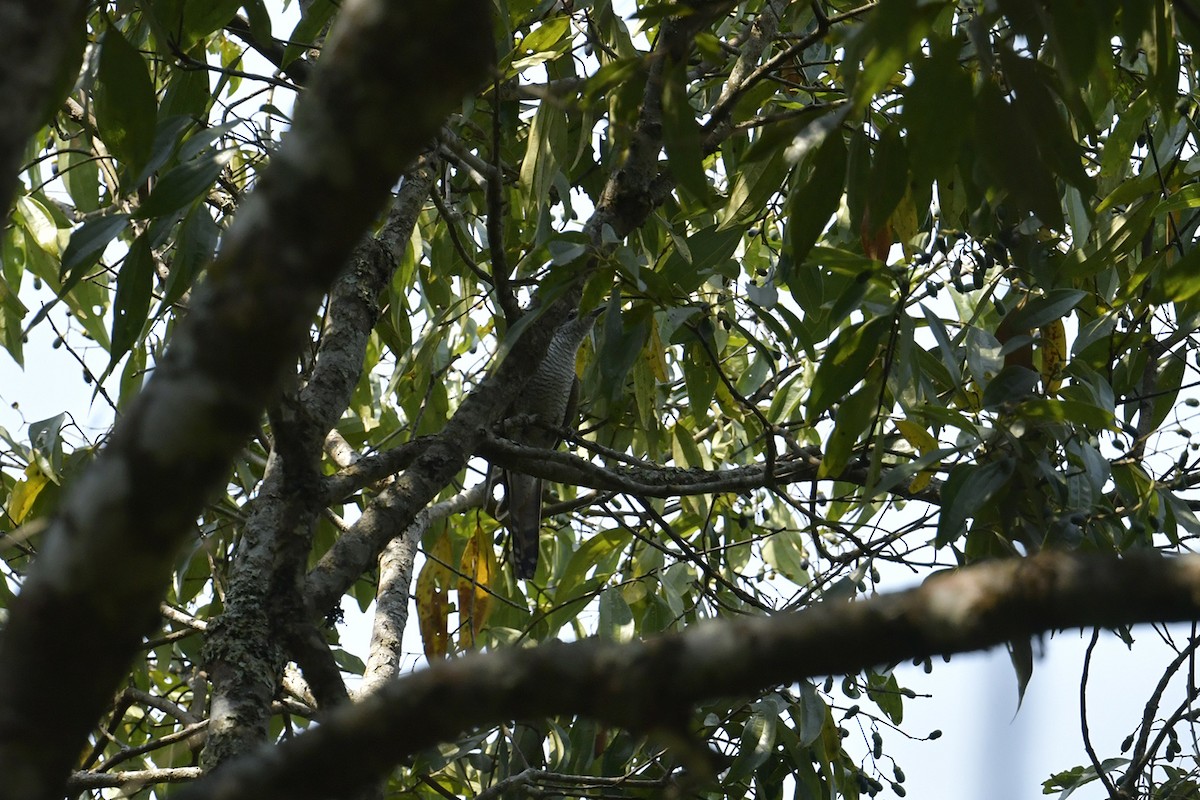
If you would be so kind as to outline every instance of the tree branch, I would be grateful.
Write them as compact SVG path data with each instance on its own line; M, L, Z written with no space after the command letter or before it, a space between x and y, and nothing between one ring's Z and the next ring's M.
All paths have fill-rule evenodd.
M521 445L498 437L491 437L481 443L477 451L494 464L562 483L604 491L622 492L637 496L662 498L731 492L744 492L767 487L773 483L779 485L815 480L821 463L821 454L818 448L805 448L798 456L778 460L770 473L765 465L760 464L717 470L686 469L641 462L636 465L600 466L569 452L548 450ZM893 487L891 494L940 505L939 485L932 485L918 492L908 492L904 486ZM851 464L841 475L828 479L867 485L867 466Z
M319 510L319 462L327 435L347 406L362 370L366 345L379 314L379 297L391 279L400 253L409 239L434 179L436 159L425 155L408 170L385 226L377 238L362 240L330 292L326 322L310 376L302 388L288 393L272 416L273 445L264 476L243 533L232 575L225 609L205 644L206 661L213 684L213 723L202 764L209 769L267 737L271 700L289 651L302 667L322 706L348 698L345 687L322 636L315 636L298 591Z
M258 798L317 798L348 791L347 779L367 786L405 757L468 730L517 718L578 714L639 731L678 730L698 702L756 693L773 686L909 660L989 648L1010 640L1068 628L1186 620L1200 617L1200 556L1165 559L1147 552L1121 559L1091 554L1044 552L1030 558L989 562L938 575L914 589L855 602L825 602L802 612L707 622L679 634L626 644L597 640L477 654L434 666L391 683L358 704L335 711L319 728L231 764L180 794L183 800Z
M591 256L564 285L555 286L549 298L538 293L536 317L518 335L502 361L462 403L442 432L430 438L405 473L385 489L348 532L339 538L310 573L306 593L311 608L319 613L333 606L337 599L378 557L387 543L404 531L420 512L459 472L507 410L542 358L555 329L578 304L581 281L595 266ZM662 146L661 94L663 64L667 56L679 57L691 36L725 2L718 2L706 11L686 17L686 23L671 24L661 39L651 69L633 140L621 166L611 175L584 230L597 250L605 247L605 226L621 238L644 223L656 203L653 188L659 175L658 155ZM494 174L500 167L488 165L484 169Z
M88 3L81 0L3 0L0 4L0 212L6 215L11 205L18 172L29 140L67 93L77 75L86 41L85 16Z
M127 794L132 794L142 787L155 784L194 781L202 775L200 767L181 767L174 768L106 773L78 772L73 775L66 786L72 794L92 789L113 788L121 788L126 790Z
M343 6L336 41L330 43L309 91L297 105L294 126L224 240L222 250L147 386L118 422L107 448L66 493L0 638L0 799L60 797L73 759L157 615L159 602L175 565L175 550L195 529L194 521L209 497L224 482L229 463L258 422L292 360L307 340L312 314L354 244L382 204L401 169L422 150L462 95L478 84L492 58L492 33L487 3L434 2L415 4L363 0ZM58 35L53 6L36 4L37 42ZM29 128L24 123L12 130L23 139ZM447 49L443 37L452 35L457 46ZM433 68L439 81L420 79Z

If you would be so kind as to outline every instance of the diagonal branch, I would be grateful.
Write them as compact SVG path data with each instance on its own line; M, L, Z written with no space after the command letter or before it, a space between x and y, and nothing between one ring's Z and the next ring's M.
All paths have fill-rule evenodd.
M420 152L464 93L476 87L492 57L490 13L487 3L429 2L416 4L363 0L343 6L337 39L329 45L308 93L297 104L294 126L224 240L220 254L151 380L117 425L105 451L67 491L0 638L0 799L58 797L88 731L107 703L146 631L152 626L180 544L190 535L205 501L223 484L230 462L277 393L288 366L306 341L313 312L353 245L380 208L400 170ZM440 77L436 82L419 79L432 68ZM69 643L60 633L75 631ZM451 35L457 47L444 46Z
M0 4L0 213L7 215L17 183L16 177L29 140L72 86L82 60L86 37L85 22L88 3L78 0L3 0Z
M298 593L319 510L319 461L327 434L347 407L362 370L367 342L380 313L378 298L391 280L401 250L411 235L435 176L436 160L426 154L410 168L380 236L362 241L330 291L327 318L311 374L302 389L287 394L272 415L273 444L262 482L243 531L223 613L207 639L204 656L213 685L213 723L202 764L208 769L266 738L271 714L270 704L288 654L300 664L323 707L347 698L346 690L322 636L315 634Z
M357 705L341 709L315 728L276 748L261 750L179 793L184 800L324 797L348 792L350 781L364 785L382 776L399 760L467 731L516 718L580 714L637 731L679 731L699 702L758 693L772 686L910 660L987 648L1015 639L1068 628L1186 620L1200 618L1200 556L1165 559L1146 552L1124 558L1047 551L1031 558L989 562L935 576L916 589L853 602L825 602L802 612L708 622L679 634L626 644L597 640L490 652L443 663L390 683Z

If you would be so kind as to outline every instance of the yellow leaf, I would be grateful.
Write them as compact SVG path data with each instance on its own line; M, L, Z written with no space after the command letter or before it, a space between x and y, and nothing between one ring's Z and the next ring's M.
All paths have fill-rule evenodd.
M17 483L11 492L7 508L7 515L15 525L23 524L39 494L49 482L49 477L40 470L36 463L30 463L24 471L25 479Z
M934 474L934 470L923 470L916 475L910 483L908 489L910 493L916 494L924 490L930 484Z
M664 383L668 381L668 376L666 360L666 350L659 335L657 322L652 319L649 341L643 353L657 381Z
M449 643L448 620L449 613L448 591L451 575L446 565L453 556L448 530L443 530L417 578L414 592L419 626L426 658L431 661L447 657Z
M895 421L896 427L903 437L922 455L937 448L937 441L924 427L909 420L905 419Z
M937 440L922 426L909 420L905 419L895 421L895 426L901 434L917 451L921 456L937 449ZM913 479L908 487L910 492L917 493L926 488L930 483L934 474L934 470L922 470Z
M901 201L893 212L889 221L896 239L901 245L906 258L912 258L916 251L911 242L919 231L919 221L910 185Z
M1061 387L1062 383L1062 374L1067 358L1067 344L1064 324L1062 320L1058 319L1040 329L1041 374L1043 386L1047 394L1056 394Z
M491 610L492 594L490 590L494 579L498 572L495 555L490 536L478 525L474 535L468 542L461 560L457 586L460 627L460 649L473 649L478 634L482 631Z

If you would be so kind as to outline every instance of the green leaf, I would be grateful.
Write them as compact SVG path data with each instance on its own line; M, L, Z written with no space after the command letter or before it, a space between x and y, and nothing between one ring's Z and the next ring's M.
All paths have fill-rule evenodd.
M208 108L213 101L208 81L208 71L196 69L173 68L170 73L159 111L159 119L168 119L174 116L180 116L195 120L202 120L206 118ZM200 60L206 56L202 45L197 45L189 55L194 58Z
M796 531L782 530L770 535L763 544L762 551L764 561L780 574L797 585L806 586L810 580L805 557L805 545L800 533Z
M682 367L692 413L698 420L706 417L715 392L717 380L716 369L708 354L699 342L691 341L684 346L684 359Z
M59 483L62 477L63 455L62 427L68 416L64 412L50 418L30 423L29 428L29 438L34 458L38 468L55 483Z
M881 230L903 197L908 187L908 159L906 147L898 125L890 125L882 131L876 147L868 184L868 196L867 207L870 217L870 235Z
M1028 128L1034 134L1041 157L1053 171L1088 195L1094 191L1094 182L1084 168L1084 153L1068 125L1064 114L1056 103L1048 85L1053 79L1053 74L1048 67L1031 59L1019 57L1006 47L1000 53L1006 76L1015 91L1013 107L1024 119Z
M200 4L192 0L156 0L149 5L153 13L156 35L166 37L175 46L186 50L229 23L245 0L212 0Z
M177 232L174 255L169 264L169 271L161 307L166 308L180 299L191 286L202 268L211 260L216 250L221 230L204 205L196 205L185 217Z
M591 101L602 96L612 88L627 83L636 81L643 71L646 61L641 57L631 57L614 60L601 66L597 71L588 78L582 90L582 95L585 100Z
M554 601L555 613L548 617L549 632L552 636L559 628L575 615L582 606L571 606L571 602L577 599L580 604L590 602L592 597L579 591L586 575L606 556L627 546L633 537L626 529L609 529L601 531L582 543L572 555L554 591Z
M545 51L560 50L560 46L570 29L570 16L563 15L546 20L528 35L524 37L515 49L518 54L531 54Z
M855 324L843 330L827 349L816 371L807 405L808 420L813 421L847 393L863 378L869 365L875 358L881 344L890 331L892 321L890 317L875 317L864 322Z
M912 54L916 51L924 40L936 16L948 5L944 2L919 2L915 0L895 0L879 4L866 23L857 30L848 48L847 59L860 62L863 68L855 80L854 95L858 107L863 108L886 87L900 81L899 74Z
M982 507L996 496L1009 480L1016 464L1012 458L1004 458L983 465L961 464L954 467L942 489L942 509L939 515L935 546L939 548L956 540L965 530L966 522Z
M101 187L99 179L99 164L89 153L82 153L71 149L65 154L66 166L59 171L77 211L89 214L101 208Z
M1062 400L1054 398L1032 398L1022 403L1016 412L1022 417L1031 420L1079 425L1095 430L1111 430L1115 424L1115 417L1112 413L1093 404L1075 400Z
M635 627L632 612L623 595L619 586L609 586L600 594L599 603L599 618L597 632L600 638L620 642L632 641L635 634Z
M825 449L818 471L817 477L821 479L838 477L849 462L860 435L870 427L876 416L880 397L879 381L869 381L860 389L849 397L838 407L834 428L826 442Z
M288 37L282 60L282 66L286 66L299 57L312 45L338 9L339 4L333 0L315 0L307 9Z
M205 196L215 180L234 155L233 149L208 154L172 168L156 183L149 197L136 211L135 217L142 218L165 216L187 206L199 198Z
M1035 371L1022 366L1011 365L1003 368L987 385L983 393L981 402L983 408L993 410L1005 404L1020 401L1032 395L1040 380L1040 375Z
M685 242L690 259L678 248L674 249L659 271L662 276L668 280L673 288L683 294L689 294L697 289L714 274L725 274L745 232L743 227L720 228L714 225L699 230L686 236Z
M903 721L903 694L894 673L886 676L869 673L867 694L887 716L893 724L900 725Z
M1082 299L1088 295L1086 291L1074 289L1054 289L1039 297L1030 297L1024 305L1011 311L1005 318L1003 323L1009 331L1030 331L1046 325L1053 321L1061 319L1077 306Z
M923 182L932 181L957 162L959 150L971 128L974 107L970 77L958 61L958 43L938 38L931 43L930 57L914 65L913 81L904 94L903 121L908 134L906 142L914 178ZM947 108L954 108L954 124L946 124Z
M139 186L144 183L180 149L183 138L188 129L197 124L190 117L182 116L161 117L156 127L155 138L150 154L139 175L136 182Z
M805 177L795 176L788 206L788 216L787 232L793 263L797 265L802 264L840 204L846 178L846 148L844 138L836 133L829 136L811 158L811 170Z
M264 0L251 0L242 4L252 35L258 40L262 42L270 41L272 37L272 27L270 15Z
M1190 299L1200 292L1200 248L1191 247L1184 256L1165 266L1161 273L1160 290L1165 301L1181 303Z
M753 774L770 756L775 746L778 715L773 709L756 710L747 720L741 733L741 745L725 780L729 785L744 780ZM761 703L756 703L755 708L761 707Z
M1111 132L1103 144L1098 175L1101 184L1100 193L1105 195L1117 188L1130 173L1130 156L1140 136L1143 132L1146 121L1153 109L1152 97L1147 93L1142 92L1128 102L1116 119Z
M105 249L128 225L129 217L123 213L90 219L73 232L63 256L60 276L63 281L63 293L69 291L97 261Z
M1018 710L1020 709L1029 682L1032 676L1034 665L1032 646L1031 642L1028 638L1011 640L1006 645L1017 681L1018 701Z
M547 199L556 177L564 166L566 127L566 118L558 108L547 102L539 106L529 130L525 153L521 166L520 177L521 186L526 189L526 207L533 218L547 203Z
M681 187L698 200L705 201L709 193L708 184L704 169L699 124L687 93L687 63L680 62L673 65L666 73L662 99L663 117L663 141L671 173Z
M340 648L331 648L332 655L335 662L342 671L355 675L362 676L365 671L365 663L358 657Z
M110 357L107 372L127 353L138 339L147 321L153 285L154 267L153 255L147 238L144 234L134 242L117 277L117 285L114 299Z
M1175 408L1176 401L1181 388L1186 368L1187 348L1181 348L1165 356L1155 384L1153 408L1149 429L1153 431L1159 428Z
M760 216L770 200L776 195L791 168L784 149L780 149L764 159L742 164L733 179L727 202L720 215L719 228L725 229L745 223Z
M1063 229L1063 216L1055 181L1038 151L1035 137L1025 119L1015 112L992 81L986 79L979 88L975 132L979 150L994 182L1008 191L1020 210L1035 213L1043 223L1057 230Z
M157 107L154 88L143 57L125 38L117 27L109 27L102 40L95 94L95 111L98 129L107 148L125 166L130 177L138 175L149 156L154 142L157 119Z
M800 681L799 686L799 720L797 720L798 734L801 744L806 747L810 746L821 734L830 717L828 706L812 684L808 681ZM797 713L793 712L793 719Z

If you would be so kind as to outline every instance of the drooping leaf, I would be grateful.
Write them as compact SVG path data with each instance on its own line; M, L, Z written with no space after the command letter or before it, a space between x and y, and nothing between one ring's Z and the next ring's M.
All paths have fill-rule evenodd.
M1034 213L1047 225L1060 231L1063 226L1063 215L1054 178L1038 151L1035 137L1026 121L1017 114L992 81L984 81L978 91L975 133L980 145L980 151L995 183L1008 190L1020 210Z
M167 172L155 185L149 197L138 209L135 215L138 219L164 216L185 207L205 194L233 156L232 150L212 153L179 165Z
M460 561L457 584L460 647L463 651L474 649L479 636L492 610L492 588L499 571L491 538L482 527L477 526L474 533L467 543Z
M873 317L863 322L854 324L842 331L827 349L816 372L807 405L807 415L810 420L814 420L841 398L863 379L869 365L876 357L880 347L891 327L891 319L886 317Z
M109 151L125 166L131 178L139 174L150 154L155 135L157 107L153 85L144 60L138 51L116 27L109 27L102 39L95 107L97 126Z
M154 259L148 238L143 234L132 244L117 278L116 292L114 296L110 359L106 372L111 371L115 365L132 347L146 325L151 298L154 274Z
M840 475L849 462L855 445L863 432L868 430L875 419L879 407L880 393L878 381L868 381L865 385L847 398L838 408L833 430L829 436L818 472L818 478L835 478Z
M302 17L288 37L282 60L282 66L286 66L299 57L315 42L339 7L335 0L315 0L305 10Z
M943 504L939 517L935 546L941 547L954 541L964 532L967 520L994 498L1007 482L1013 473L1015 464L1011 458L1003 458L982 465L960 464L951 471L941 493Z
M63 293L69 291L97 261L107 247L128 225L130 219L124 213L90 219L72 233L67 247L63 255L61 271L62 275Z
M20 525L26 520L39 494L50 483L50 479L36 464L32 463L25 468L23 479L17 482L10 493L4 510L6 518L11 519L13 525Z
M1006 316L1004 323L1010 330L1020 332L1031 331L1061 319L1077 306L1087 293L1083 290L1071 289L1054 289L1039 297L1030 297Z
M912 84L905 90L903 120L908 134L906 143L915 180L928 181L937 178L948 168L957 162L958 152L970 129L974 111L970 77L959 62L957 43L939 38L931 43L930 56L914 65ZM947 124L946 111L949 107L955 109L954 124Z
M635 628L632 611L622 595L620 587L610 586L601 593L599 599L599 620L597 630L600 637L614 641L623 642L631 641L634 637Z
M449 613L448 588L452 578L448 564L452 563L452 548L448 527L438 535L433 549L417 577L414 594L419 625L426 658L432 661L444 658L448 655L450 639L448 624Z
M908 185L908 158L906 144L898 125L892 125L882 131L874 153L871 172L868 181L868 198L863 223L869 235L873 235L886 225L893 211L905 195Z
M986 384L981 401L984 409L996 409L1006 404L1018 402L1033 395L1040 378L1038 373L1024 366L1011 365L1005 367Z
M844 139L836 134L828 137L812 157L811 169L805 173L796 173L788 203L788 241L793 262L798 265L803 263L839 205L846 179L846 149Z
M689 100L686 83L686 63L679 62L667 70L662 100L663 112L663 141L672 174L680 185L695 198L703 203L708 197L708 183L704 170L700 134L695 112Z
M1040 328L1039 346L1040 362L1040 372L1044 391L1050 395L1056 394L1062 385L1064 369L1067 361L1068 351L1064 322L1059 319L1044 325Z

